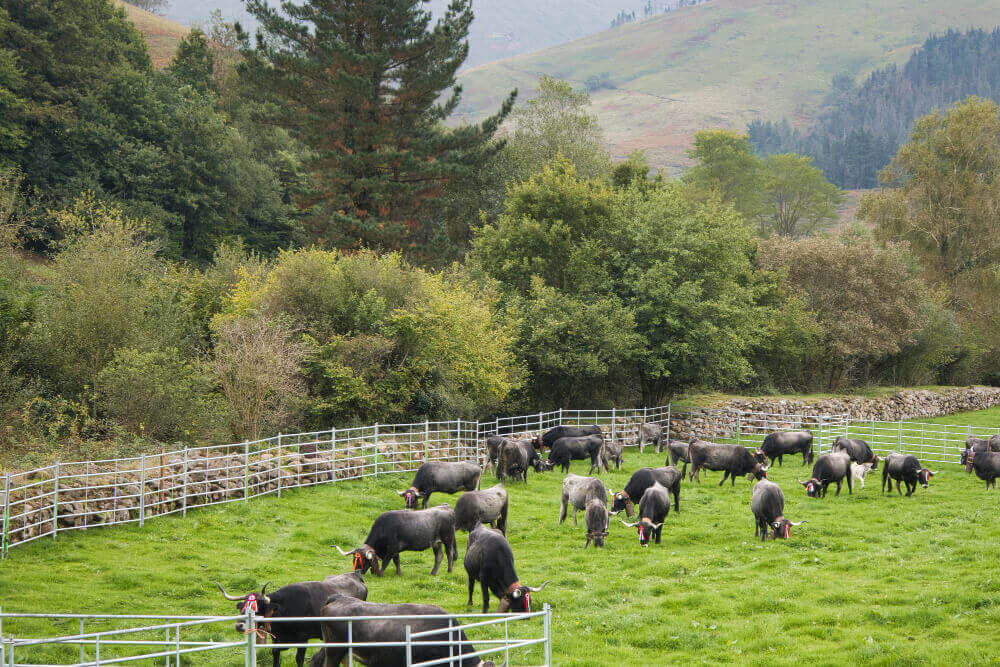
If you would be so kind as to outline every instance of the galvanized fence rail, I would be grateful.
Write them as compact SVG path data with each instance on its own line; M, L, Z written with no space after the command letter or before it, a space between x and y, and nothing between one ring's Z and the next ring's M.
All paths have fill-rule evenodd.
M100 526L143 522L152 517L187 513L188 509L240 501L313 485L413 471L427 460L485 460L484 438L491 434L530 436L555 426L597 424L608 436L629 446L638 443L639 426L644 423L668 424L671 437L685 439L692 435L708 440L756 447L772 431L807 429L813 432L818 452L826 451L839 435L866 439L880 456L892 451L911 453L930 463L958 463L967 436L989 436L1000 429L899 421L851 420L848 415L792 414L700 409L679 412L668 405L648 408L589 410L560 410L482 421L427 421L402 424L379 424L273 436L262 440L197 447L127 458L55 464L33 470L3 475L1 557L6 557L11 547L65 532Z
M355 650L367 648L399 648L406 666L461 665L466 659L488 657L513 665L512 658L519 664L552 665L551 607L546 603L540 611L502 614L447 614L443 615L255 618L253 613L231 616L115 615L18 613L0 612L0 664L4 667L22 667L42 665L71 665L75 667L141 663L180 667L182 660L197 654L214 653L216 662L254 666L260 651L305 648L346 648L348 665L356 665ZM345 642L269 643L258 640L256 628L296 622L347 623L347 637ZM354 624L367 621L417 622L429 620L447 621L439 628L414 632L410 624L404 625L404 634L396 641L355 641ZM219 639L233 633L237 621L243 622L248 630L232 640ZM429 659L417 661L422 651L435 653Z

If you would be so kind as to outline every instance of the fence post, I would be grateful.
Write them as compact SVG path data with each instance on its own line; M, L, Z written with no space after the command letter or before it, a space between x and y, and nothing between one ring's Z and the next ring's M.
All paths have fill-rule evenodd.
M144 452L141 456L139 492L139 523L140 527L143 526L144 521L145 499L145 455Z
M330 443L331 449L330 448L331 456L331 464L330 468L331 476L331 482L335 482L336 478L335 459L336 431L335 427L331 427L331 439Z
M255 621L252 609L248 605L246 614L247 618L247 645L245 659L245 667L255 667L257 662L256 659L256 629L254 626Z
M563 425L563 409L561 406L559 409L559 421L558 425L561 426Z
M424 460L426 463L429 459L429 420L425 420L424 439L424 445L425 455Z
M58 531L57 518L58 520L58 508L59 486L59 474L60 464L57 460L54 465L53 492L53 518L52 529L53 539L55 539Z
M616 440L616 409L613 405L612 409L611 424L611 441L613 444Z
M3 525L2 541L0 544L0 558L5 558L9 547L9 530L10 494L10 474L6 473L4 479L5 483L4 490Z
M276 457L277 465L277 497L281 497L282 482L281 475L281 458L282 458L281 441L282 435L279 431L277 438L277 459Z
M671 411L672 403L668 403L667 410L667 438L669 442L670 436L671 421Z
M902 420L898 420L897 443L897 451L903 454L902 447Z
M550 667L552 663L551 626L551 608L549 604L545 602L543 609L545 613L543 617L543 631L545 640L544 644L545 660L545 666Z
M379 424L375 422L374 429L374 471L375 477L378 477L379 471L379 452L378 448L379 442Z
M249 441L247 440L244 444L244 501L248 503L249 491Z
M186 517L188 489L188 448L185 444L183 452L183 467L182 490L182 517Z
M405 626L405 663L406 667L410 667L412 664L412 655L411 632L411 627L409 624Z
M540 411L538 414L538 430L541 434L541 432L543 428L543 423L542 421L543 417L543 413Z
M824 415L820 415L819 422L818 427L819 425L819 449L821 455L823 451L823 427L825 419Z

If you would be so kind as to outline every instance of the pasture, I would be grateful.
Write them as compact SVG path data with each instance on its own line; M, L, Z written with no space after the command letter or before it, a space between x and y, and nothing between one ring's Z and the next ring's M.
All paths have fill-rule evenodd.
M800 457L788 457L768 475L785 489L787 518L808 523L793 529L790 541L755 541L749 503L751 484L744 478L718 488L721 473L705 473L701 484L682 483L681 512L667 517L662 544L641 549L634 531L613 520L605 549L584 548L584 525L557 524L561 473L530 474L528 484L510 484L510 540L521 582L531 585L553 580L534 602L552 604L555 665L699 663L841 663L856 662L893 664L994 663L1000 643L1000 572L1000 497L956 465L938 466L943 472L910 498L880 495L879 469L857 493L810 500L794 479L808 476ZM402 506L393 488L406 488L409 475L322 486L194 512L187 518L160 518L139 526L94 530L24 545L0 566L0 598L4 611L114 613L231 614L234 606L222 599L212 582L219 580L231 591L245 591L271 580L272 587L349 570L350 564L332 546L357 547L378 513ZM451 612L466 612L466 576L461 564L467 535L459 532L459 557L454 572L431 577L432 552L402 554L403 575L367 576L371 602L435 602ZM644 455L627 448L624 469L601 475L611 490L620 490L636 467L662 465L664 456L647 449ZM234 664L233 656L203 654L187 664ZM513 664L540 664L540 651L519 655ZM586 474L590 462L576 461L571 472ZM44 632L41 625L22 621L18 628ZM431 504L458 499L435 493ZM229 627L212 638L235 639ZM478 611L481 600L478 586L471 611ZM270 664L270 653L260 653L259 664ZM288 651L282 664L295 664ZM487 472L484 487L495 483Z

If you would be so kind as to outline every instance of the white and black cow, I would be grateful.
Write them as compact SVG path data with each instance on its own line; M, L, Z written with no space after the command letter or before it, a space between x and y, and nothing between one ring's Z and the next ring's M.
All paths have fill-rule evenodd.
M595 477L587 477L569 473L564 479L562 485L559 524L563 523L566 519L568 508L572 507L574 526L578 525L577 516L577 511L585 511L588 503L593 498L600 498L604 503L609 495L602 481Z

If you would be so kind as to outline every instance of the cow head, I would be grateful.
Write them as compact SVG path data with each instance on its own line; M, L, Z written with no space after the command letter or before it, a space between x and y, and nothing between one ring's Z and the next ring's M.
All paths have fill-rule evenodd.
M930 479L933 476L938 473L923 467L918 473L918 479L924 488L928 488Z
M513 613L531 612L531 593L540 591L551 581L547 580L541 586L535 587L521 585L519 581L516 581L509 587L507 592L498 604L497 609L498 613L514 612Z
M546 460L544 460L540 457L536 457L532 462L535 471L539 473L546 471L551 471L553 468L553 464Z
M874 470L878 470L879 457L878 456L873 454L873 458L871 462L872 466L870 467Z
M416 488L411 486L410 488L404 491L398 491L396 493L404 499L404 505L406 509L417 509L418 507L420 496L419 492Z
M767 456L762 450L758 449L751 454L756 462L762 465L767 465L769 462Z
M800 525L806 522L805 520L798 522L791 522L782 516L778 516L771 524L773 531L770 539L775 539L779 538L788 539L790 536L790 527Z
M796 480L804 486L808 496L811 497L819 497L822 489L820 481L814 477L804 482L800 480Z
M533 447L541 452L543 449L543 434L539 433L536 437L531 440Z
M748 480L754 481L754 479L759 480L766 478L769 466L763 464L759 462L756 462L753 469L747 476Z
M653 536L652 534L655 529L659 529L664 523L654 523L647 517L643 517L637 522L631 524L621 521L626 527L637 527L639 542L642 547L648 547L649 543Z
M335 545L335 547L343 556L353 556L353 571L364 574L377 565L377 555L373 548L367 545L360 547L348 552L343 551L340 547Z
M968 450L967 455L965 458L965 465L966 471L971 473L973 467L973 463L975 455L975 450Z
M966 448L960 449L961 453L960 464L963 465L967 465L970 456L971 450L968 446Z
M624 509L628 517L632 517L634 503L627 493L624 491L616 493L612 496L612 505L610 509L611 513L618 513Z
M588 531L586 536L587 540L585 547L589 546L592 541L595 547L603 547L607 536L610 534L606 527L606 530Z
M271 617L280 612L280 605L273 601L266 594L267 582L263 585L260 592L252 592L242 596L231 595L226 592L219 582L215 583L224 597L228 600L236 602L237 613L243 615L253 612L256 617ZM235 630L240 633L246 633L248 629L245 620L238 620L235 625ZM255 631L259 639L266 640L267 625L256 627Z

